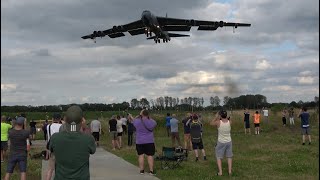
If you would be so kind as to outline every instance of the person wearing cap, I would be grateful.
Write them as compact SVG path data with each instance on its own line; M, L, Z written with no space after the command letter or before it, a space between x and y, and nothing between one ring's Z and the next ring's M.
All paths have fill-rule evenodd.
M202 137L202 124L199 120L197 115L195 114L193 114L192 117L187 123L190 127L190 133L192 145L193 149L195 153L196 159L195 161L197 162L199 160L199 156L198 149L200 149L202 153L204 161L205 160L207 160L204 148Z
M217 126L218 130L218 139L217 143L215 147L215 151L217 162L218 170L220 171L215 175L222 176L222 160L225 154L226 158L227 156L228 167L228 171L229 175L231 175L232 169L232 159L233 155L232 151L232 147L231 132L230 134L231 128L231 123L232 125L230 118L227 118L227 112L224 110L220 110L222 111L217 112L214 119L210 122L210 125Z
M59 122L61 118L61 115L58 113L53 113L52 119L52 123L48 125L47 126L47 142L49 143L52 136L56 133L58 133L61 126L61 125ZM49 148L48 150L47 148L47 155L46 159L50 160L49 161L49 163L46 175L46 180L51 180L53 172L54 172L55 168L55 154L50 152Z
M49 150L54 153L56 162L55 165L55 180L65 179L90 180L89 163L90 154L95 154L96 148L95 141L93 137L81 132L80 131L83 121L85 121L82 110L79 106L73 105L67 109L65 116L65 130L58 133L53 134L50 141L49 146Z
M4 162L4 157L6 154L6 152L8 148L8 132L12 127L11 125L6 123L6 116L2 116L1 119L1 163Z
M18 164L20 171L20 179L22 180L26 180L27 160L27 151L29 151L30 150L29 137L30 132L28 130L24 130L23 127L25 121L25 117L18 117L16 120L15 124L13 129L9 130L9 134L8 137L10 141L10 149L7 168L7 172L4 179L9 180L11 175L13 172L16 165L17 164Z

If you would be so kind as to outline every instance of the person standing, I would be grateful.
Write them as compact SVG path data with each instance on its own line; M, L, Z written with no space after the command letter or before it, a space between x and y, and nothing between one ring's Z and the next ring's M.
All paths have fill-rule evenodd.
M123 147L122 146L122 137L123 133L122 122L120 119L120 116L117 116L117 136L119 144L119 148Z
M248 109L246 107L245 109L244 116L244 120L245 134L247 134L247 129L248 131L248 133L251 134L250 127L250 120L249 122L250 117L250 113Z
M203 144L201 129L202 129L202 124L199 122L198 117L195 113L194 115L193 113L192 120L188 120L190 121L186 123L190 126L190 132L193 149L195 153L196 159L195 161L197 162L199 160L198 149L200 149L202 153L204 161L205 160L207 160Z
M182 121L184 129L184 148L189 150L190 152L192 149L192 145L190 133L190 127L191 126L187 125L187 121L188 123L192 118L191 113L187 113L186 119L185 117Z
M176 118L176 116L177 115L173 114L171 119L170 120L171 133L172 143L172 147L175 147L175 141L177 140L179 148L181 145L179 134L178 127L179 122Z
M311 141L310 128L309 121L310 115L307 111L307 108L306 107L302 107L299 113L298 118L301 118L301 124L302 140L302 145L305 145L305 135L308 135L309 143L309 145L311 145Z
M61 115L58 113L54 113L52 117L52 123L47 126L47 130L48 134L47 139L48 143L50 143L50 138L51 140L52 135L59 132L61 125L59 122L61 118ZM55 168L55 164L56 160L54 152L53 154L48 148L47 150L47 155L46 159L48 159L48 168L46 174L46 180L51 180L53 172L54 172Z
M126 136L127 132L127 120L123 115L120 120L122 122L122 126L123 132Z
M82 124L85 120L82 109L78 106L75 105L68 108L66 113L65 126L66 130L52 135L49 146L50 151L54 153L56 159L55 168L55 180L65 179L90 180L89 163L90 154L94 154L96 150L95 139L90 135L88 135L80 131Z
M294 109L292 108L290 108L289 113L289 119L290 125L294 125Z
M97 119L93 120L90 125L92 134L95 140L96 145L99 146L99 141L101 133L101 123L98 119L97 117Z
M257 110L253 116L254 120L255 132L256 135L259 135L260 129L260 115L258 111Z
M268 115L268 110L265 106L262 111L263 111L264 120L267 124L269 120Z
M128 121L127 123L128 127L127 131L128 129L128 145L130 148L133 144L133 134L135 130L135 128L133 124L133 118L131 114L129 114L128 117Z
M8 133L9 131L12 127L12 125L6 123L6 116L2 116L1 119L1 163L5 162L4 161L4 157L6 156L6 152L8 148Z
M9 131L10 149L9 157L8 159L7 172L4 179L9 180L11 175L13 172L16 165L17 164L19 165L20 173L20 180L26 180L27 162L27 153L30 149L30 143L29 138L30 132L26 130L22 129L25 122L25 118L23 117L18 117L15 123L14 128Z
M282 114L282 118L283 126L286 126L286 117L287 113L286 109L283 109Z
M167 117L165 119L166 123L165 126L166 124L167 134L169 138L170 136L170 128L171 130L170 125L170 120L171 118L170 113L167 113Z
M47 132L48 120L46 119L42 126L42 130L44 134L44 139L46 143L47 141Z
M120 148L120 147L117 136L117 119L116 121L114 114L109 121L109 130L111 137L112 141L112 145L113 149L111 150L115 150L116 148Z
M36 122L34 122L33 118L29 124L30 128L30 134L31 138L29 139L34 140L35 140L36 130Z
M140 174L144 174L144 154L145 156L146 154L149 167L149 174L151 175L155 175L154 166L154 161L153 157L155 153L154 135L153 131L157 124L155 120L151 119L149 116L149 112L146 110L142 110L137 118L133 120L133 124L136 129L136 150L137 150L139 166L140 170Z
M231 129L231 124L232 124L231 120L227 118L227 112L223 110L221 110L221 111L217 113L215 117L210 123L210 125L212 125L217 126L218 130L218 140L215 148L215 152L216 156L218 169L220 171L216 174L219 176L222 176L222 160L225 154L228 164L228 172L230 176L232 172L232 160L233 154L232 150Z

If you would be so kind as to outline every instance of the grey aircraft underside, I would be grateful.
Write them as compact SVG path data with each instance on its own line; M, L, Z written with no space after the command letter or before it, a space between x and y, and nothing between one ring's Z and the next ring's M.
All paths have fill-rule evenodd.
M214 31L220 27L229 26L234 28L241 27L250 27L252 24L244 23L236 23L220 21L206 21L190 19L180 19L164 17L154 16L150 11L146 10L141 14L141 19L124 25L113 26L113 28L102 31L93 31L93 33L89 35L83 36L82 39L91 39L95 41L96 38L99 37L109 36L111 38L116 38L120 37L125 36L124 32L129 32L133 36L142 34L146 34L147 39L153 39L155 43L160 43L161 38L163 42L167 42L171 40L171 37L187 37L190 35L171 33L168 31L190 31L192 26L198 26L198 30Z

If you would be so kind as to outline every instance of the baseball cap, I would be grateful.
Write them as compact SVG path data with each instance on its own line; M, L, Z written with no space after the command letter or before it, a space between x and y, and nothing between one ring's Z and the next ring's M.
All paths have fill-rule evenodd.
M21 125L23 125L25 120L25 118L21 116L17 118L15 123Z
M74 122L76 124L80 124L82 120L83 116L83 112L81 108L78 106L74 105L70 107L69 107L66 113L66 123L70 124Z
M52 119L61 119L61 115L58 113L54 113L52 117L54 118Z

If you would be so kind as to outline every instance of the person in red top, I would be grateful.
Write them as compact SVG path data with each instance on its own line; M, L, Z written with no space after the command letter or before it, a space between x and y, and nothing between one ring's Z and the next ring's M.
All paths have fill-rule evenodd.
M253 116L254 120L255 132L255 134L259 134L260 128L260 115L258 111L257 110Z

